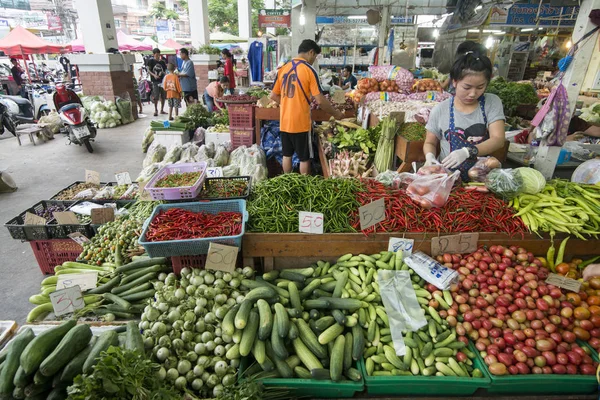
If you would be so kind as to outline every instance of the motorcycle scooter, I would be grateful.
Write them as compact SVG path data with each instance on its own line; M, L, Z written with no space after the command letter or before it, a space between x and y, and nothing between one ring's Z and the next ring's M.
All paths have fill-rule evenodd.
M62 84L56 84L56 91L53 96L53 102L55 107L58 112L61 119L65 125L61 132L68 135L69 142L80 145L84 144L88 151L93 154L93 149L90 142L94 140L97 132L95 126L86 115L86 111L82 105L80 97L72 90L67 88Z

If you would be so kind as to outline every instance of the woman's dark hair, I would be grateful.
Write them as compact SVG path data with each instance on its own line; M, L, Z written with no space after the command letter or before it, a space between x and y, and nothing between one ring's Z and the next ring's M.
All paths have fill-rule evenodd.
M450 72L450 78L454 81L460 81L467 75L480 73L483 74L488 82L491 80L492 74L492 63L488 57L476 51L468 51L456 60Z
M483 45L479 43L472 41L466 41L461 43L458 47L456 51L455 60L464 55L468 52L476 52L482 55L487 56L487 48Z
M229 78L225 76L224 76L220 78L219 81L221 83L229 83Z
M231 58L232 65L235 66L236 64L235 60L232 53L231 53L229 49L222 49L221 53L226 56L226 57Z

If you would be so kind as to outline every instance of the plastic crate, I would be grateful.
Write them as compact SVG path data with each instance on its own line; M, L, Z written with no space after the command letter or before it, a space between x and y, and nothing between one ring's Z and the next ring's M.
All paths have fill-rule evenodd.
M496 376L491 374L477 350L476 354L479 361L484 367L482 371L491 378L491 384L487 391L488 393L499 394L532 395L555 395L562 394L566 395L571 394L596 394L598 391L598 382L595 375L564 375L552 374L544 375L540 374L536 375L514 375ZM595 350L591 356L596 362L598 360Z
M224 177L206 178L203 184L203 187L197 200L213 200L211 201L220 200L245 199L249 197L251 189L251 176L236 176L234 177ZM205 197L204 192L210 188L213 184L220 181L241 181L246 183L246 188L242 196L222 197Z
M481 369L484 375L482 378L442 376L367 376L365 366L364 360L361 360L359 364L360 370L364 377L366 389L369 395L419 396L442 396L446 397L455 396L466 396L474 394L479 388L488 388L491 383L490 377L485 372L483 366L483 360L477 358L473 360L475 367ZM471 343L470 347L471 351L477 351Z
M255 108L255 104L227 104L227 106L229 117L229 122L230 128L254 128L255 118L255 114L254 112Z
M289 391L291 398L334 398L338 399L345 398L352 398L356 393L364 391L364 373L363 378L358 382L348 380L344 380L336 382L329 380L303 379L295 378L274 378L258 379L265 388L279 388ZM254 358L250 357L243 357L240 364L239 376L245 379L244 371L252 365ZM357 363L353 362L353 367L358 369Z
M25 214L28 212L35 214L38 212L46 210L49 206L56 205L62 206L66 210L78 201L40 201L20 214L20 215L8 221L5 225L13 239L26 241L37 240L46 240L54 238L61 238L62 228L61 230L62 225L57 225L53 217L47 221L46 225L25 225Z
M196 256L179 256L171 257L171 262L173 271L176 275L180 275L183 268L200 269L204 269L206 261L206 255L200 255Z
M184 163L167 165L160 169L148 183L145 188L149 193L153 200L169 200L194 199L199 193L206 175L206 162L199 162L197 163ZM168 175L175 173L185 173L187 172L200 172L201 174L197 181L192 186L169 188L159 188L154 186L159 180Z
M253 128L236 128L230 125L230 133L231 141L233 149L241 146L245 146L249 147L253 145L254 135L255 132Z
M75 181L75 182L62 189L53 196L52 196L50 200L57 201L72 201L87 200L91 200L91 198L82 199L62 200L57 200L56 197L60 195L62 192L75 186L78 184L85 183L84 181ZM99 187L100 189L107 185L107 183L105 182L100 182Z
M190 203L168 204L159 205L155 207L151 216L144 224L143 230L138 241L139 245L143 246L150 257L164 257L204 255L208 253L209 244L212 242L241 248L242 238L245 232L245 225L248 219L245 200L225 200L219 201ZM150 242L146 241L146 234L151 222L159 212L170 209L171 208L180 208L195 212L205 212L213 214L224 211L241 213L243 217L241 233L235 236L204 238L156 242Z
M43 274L54 274L54 267L68 261L75 261L81 253L83 249L78 243L70 239L53 239L55 240L31 241L30 244L38 264Z

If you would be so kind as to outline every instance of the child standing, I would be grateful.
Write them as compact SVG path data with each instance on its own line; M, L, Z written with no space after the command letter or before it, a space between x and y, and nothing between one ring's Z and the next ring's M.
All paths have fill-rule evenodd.
M168 101L169 109L169 120L171 121L174 119L172 115L174 108L175 110L175 116L178 116L178 110L181 105L182 90L180 85L179 78L174 72L175 70L175 66L172 62L167 65L168 73L164 78L163 83L163 87L166 92L166 96Z

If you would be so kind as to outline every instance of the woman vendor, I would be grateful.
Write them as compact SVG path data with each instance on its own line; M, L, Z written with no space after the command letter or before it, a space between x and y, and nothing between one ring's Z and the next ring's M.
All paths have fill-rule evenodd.
M486 156L503 147L505 138L503 106L498 96L485 93L492 75L492 65L490 59L477 51L469 51L455 61L451 71L450 77L456 90L454 96L436 105L432 110L426 127L427 131L424 147L424 152L426 159L425 165L431 165L435 162L438 144L441 150L439 157L444 167L453 170L460 170L463 180L468 180L467 172L475 164L478 156Z

